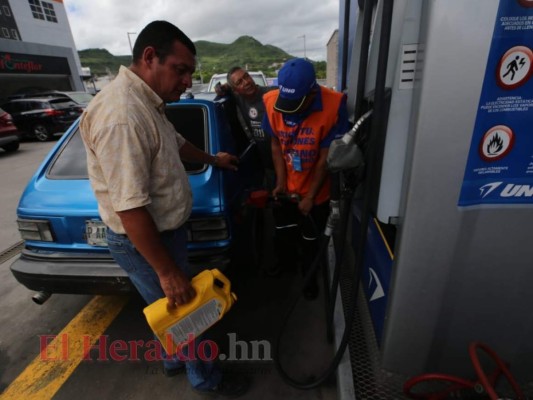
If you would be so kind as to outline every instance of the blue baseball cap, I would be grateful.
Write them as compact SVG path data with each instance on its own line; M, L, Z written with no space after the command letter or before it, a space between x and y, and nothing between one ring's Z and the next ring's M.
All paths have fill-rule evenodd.
M280 70L278 75L279 94L273 109L282 113L296 113L300 111L309 93L317 85L316 77L313 65L305 59L301 58L296 58L286 62Z

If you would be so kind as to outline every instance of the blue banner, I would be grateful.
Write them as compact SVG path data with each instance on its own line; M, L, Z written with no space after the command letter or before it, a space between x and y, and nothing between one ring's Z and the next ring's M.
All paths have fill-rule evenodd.
M499 7L492 40L466 168L458 205L467 206L486 204L496 205L519 204L533 204L533 17L533 0L501 0Z

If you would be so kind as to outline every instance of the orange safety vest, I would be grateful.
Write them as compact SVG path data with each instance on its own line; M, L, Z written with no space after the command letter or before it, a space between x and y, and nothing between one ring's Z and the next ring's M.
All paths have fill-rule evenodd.
M282 113L274 111L274 106L280 90L270 91L263 96L267 116L273 132L279 140L286 167L288 193L297 193L303 197L309 190L313 176L313 168L318 160L321 148L320 144L337 122L339 107L343 98L343 94L321 86L322 110L312 112L299 124L295 126L288 126L284 121ZM330 180L328 176L314 199L314 204L321 204L329 199ZM301 168L295 167L293 163L293 154L300 158Z

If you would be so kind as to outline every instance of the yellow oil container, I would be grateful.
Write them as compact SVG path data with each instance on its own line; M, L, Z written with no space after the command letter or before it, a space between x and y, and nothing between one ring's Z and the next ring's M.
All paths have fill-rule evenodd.
M238 298L231 291L231 284L228 278L217 269L203 271L191 279L191 283L196 291L196 297L190 302L169 310L167 298L163 298L145 307L143 311L149 325L158 338L168 354L174 353L220 320Z

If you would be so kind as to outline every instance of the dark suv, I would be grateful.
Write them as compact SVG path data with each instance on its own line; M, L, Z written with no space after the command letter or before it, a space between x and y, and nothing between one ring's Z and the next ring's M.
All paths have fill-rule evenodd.
M80 106L71 100L62 97L50 98L51 97L43 98L36 97L34 98L14 99L0 105L1 108L11 114L14 123L23 134L33 137L40 141L45 141L50 140L57 133L64 133L68 128L81 114L83 110Z

